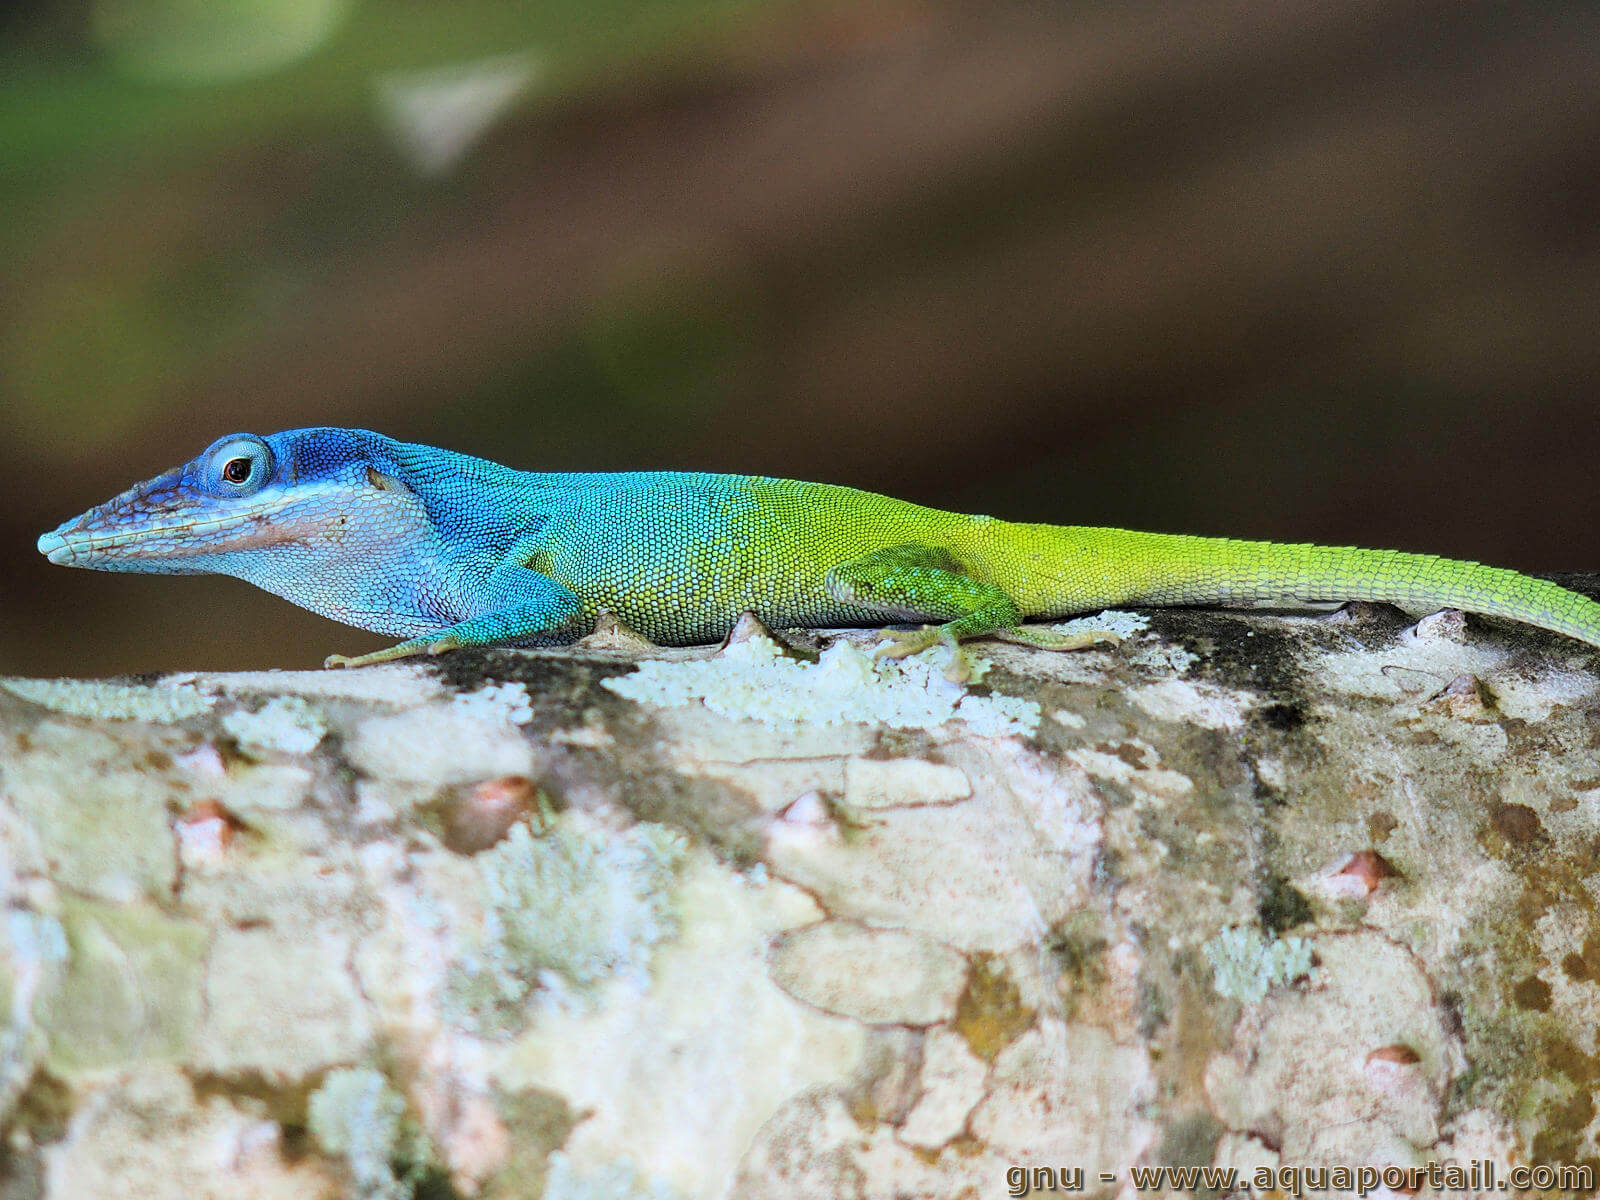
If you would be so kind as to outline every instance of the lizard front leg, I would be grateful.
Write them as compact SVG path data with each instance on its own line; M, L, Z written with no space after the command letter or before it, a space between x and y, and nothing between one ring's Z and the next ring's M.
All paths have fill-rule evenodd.
M503 644L542 634L576 633L582 617L582 603L578 596L552 579L522 566L492 572L473 596L481 613L432 633L413 638L387 649L352 657L332 655L325 660L324 667L359 667L422 654L439 654L453 649Z
M825 588L833 598L907 620L933 620L941 623L912 631L882 630L886 643L878 652L883 657L905 657L940 644L950 647L952 658L946 675L961 681L970 675L959 648L960 640L986 635L1052 650L1076 650L1120 640L1113 632L1096 630L1070 635L1019 627L1024 617L1013 599L999 586L973 578L948 550L918 543L907 543L875 551L832 568L825 578Z

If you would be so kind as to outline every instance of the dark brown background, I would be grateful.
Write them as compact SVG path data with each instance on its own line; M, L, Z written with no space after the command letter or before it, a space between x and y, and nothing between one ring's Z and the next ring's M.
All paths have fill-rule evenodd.
M0 504L0 670L91 675L181 667L300 666L381 644L231 580L103 575L52 568L32 548L37 533L233 430L353 423L534 468L696 467L822 478L1015 518L1417 548L1535 570L1596 567L1600 439L1600 17L1589 3L797 4L686 1L533 7L515 28L473 0L442 31L422 4L366 3L313 55L259 79L147 83L125 64L101 3L32 3L6 10L0 82ZM448 174L425 176L387 138L372 102L381 73L528 49L542 65L538 82ZM143 20L159 0L119 0Z

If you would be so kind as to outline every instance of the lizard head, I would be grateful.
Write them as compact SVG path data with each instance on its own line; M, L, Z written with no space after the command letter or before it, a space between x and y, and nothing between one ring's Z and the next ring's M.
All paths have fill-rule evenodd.
M219 439L187 464L138 484L38 538L38 548L52 563L103 570L251 575L259 551L274 547L291 548L303 563L335 557L347 540L356 556L376 548L386 535L414 527L421 508L387 453L388 439L359 430L317 428L288 431L263 437L241 432Z

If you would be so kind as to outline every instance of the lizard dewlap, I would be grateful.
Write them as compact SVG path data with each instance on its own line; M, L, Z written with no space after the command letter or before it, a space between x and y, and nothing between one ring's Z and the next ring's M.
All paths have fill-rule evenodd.
M884 632L893 656L988 634L1063 651L1117 640L1109 630L1065 635L1022 625L1029 618L1056 618L1118 606L1211 604L1239 600L1377 600L1417 609L1451 607L1514 619L1600 646L1600 604L1567 589L1505 569L1411 553L1008 522L947 512L847 487L756 476L660 471L591 474L531 472L362 430L325 427L223 437L190 462L138 485L39 538L39 548L53 563L105 570L233 575L337 621L404 639L389 649L328 664L354 666L475 645L556 643L589 632L603 610L661 644L689 644L721 640L746 610L775 627L827 627L925 621L927 629Z

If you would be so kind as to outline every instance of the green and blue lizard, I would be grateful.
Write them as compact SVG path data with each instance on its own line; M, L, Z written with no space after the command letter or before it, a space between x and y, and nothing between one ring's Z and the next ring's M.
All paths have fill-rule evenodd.
M1196 605L1271 599L1385 601L1416 609L1448 607L1512 618L1600 646L1600 602L1514 571L1411 553L1033 524L946 512L847 487L765 477L681 472L537 473L365 431L330 427L224 437L186 465L151 479L42 536L37 546L53 563L105 570L230 574L345 624L406 639L389 649L326 663L351 667L465 647L562 642L589 632L605 610L660 644L718 641L747 610L774 627L830 627L926 621L914 631L885 630L885 653L896 656L988 635L1064 651L1115 640L1108 632L1067 635L1022 624L1119 606Z

